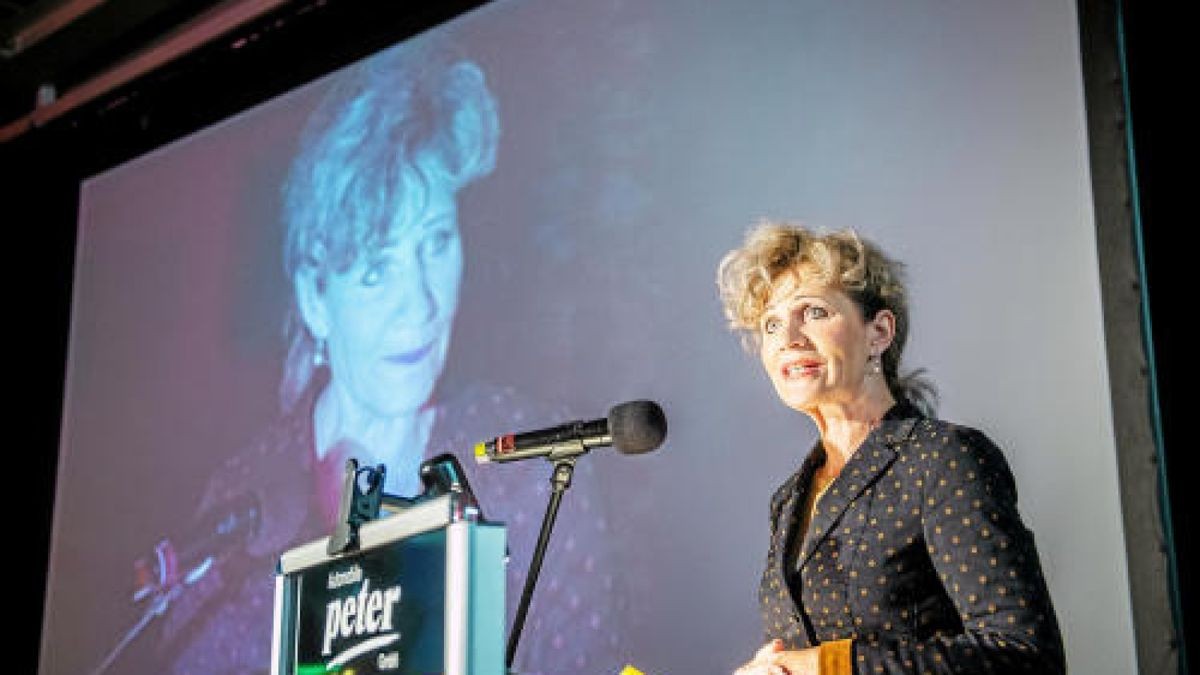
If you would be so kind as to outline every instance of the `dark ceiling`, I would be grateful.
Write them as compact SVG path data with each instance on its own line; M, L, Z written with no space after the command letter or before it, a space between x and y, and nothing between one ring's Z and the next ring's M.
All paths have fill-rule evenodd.
M53 136L66 145L83 175L209 124L485 3L481 0L398 1L328 0L0 0L0 150L11 149L15 138L45 145ZM86 157L99 143L112 151L104 157ZM63 129L75 129L73 138L63 134Z
M39 89L47 84L60 96L140 51L220 3L212 0L0 0L0 127L30 114L37 104Z

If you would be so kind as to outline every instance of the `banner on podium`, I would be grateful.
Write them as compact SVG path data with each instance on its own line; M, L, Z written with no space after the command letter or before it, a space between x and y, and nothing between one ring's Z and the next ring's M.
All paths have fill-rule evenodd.
M362 526L359 549L351 553L331 556L326 552L327 537L291 550L281 557L276 589L274 675L309 675L339 673L404 675L432 673L503 674L504 568L504 527L460 518L463 510L453 502L459 496L451 494Z

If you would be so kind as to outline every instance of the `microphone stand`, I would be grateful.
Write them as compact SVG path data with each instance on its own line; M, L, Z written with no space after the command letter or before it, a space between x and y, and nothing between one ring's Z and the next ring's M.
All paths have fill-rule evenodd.
M516 650L549 540L563 495L570 486L577 455L554 460L554 468L551 480L551 493L520 601L507 645L506 668L511 675Z
M109 669L132 643L138 638L154 619L164 614L168 609L172 600L178 598L182 591L182 585L173 585L165 592L156 594L145 612L133 627L129 629L113 648L109 651L101 663L92 671L92 675L101 675L109 670Z

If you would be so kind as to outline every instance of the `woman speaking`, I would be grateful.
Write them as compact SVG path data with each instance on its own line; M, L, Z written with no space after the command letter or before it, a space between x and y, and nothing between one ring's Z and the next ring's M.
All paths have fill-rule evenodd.
M759 593L767 642L735 675L796 675L856 673L1061 673L1066 670L1062 641L1032 535L1019 516L1014 479L1002 452L980 431L932 417L933 387L916 375L901 376L898 369L910 322L901 265L852 232L820 233L798 226L766 223L749 232L742 246L725 255L718 270L719 290L730 325L750 339L782 403L812 419L820 436L797 470L775 493L770 503L771 539Z

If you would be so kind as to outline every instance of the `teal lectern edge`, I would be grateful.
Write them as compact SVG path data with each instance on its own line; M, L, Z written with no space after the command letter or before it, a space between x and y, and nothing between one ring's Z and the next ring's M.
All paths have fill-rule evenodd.
M475 553L470 560L472 582L469 597L473 605L470 612L471 626L469 632L472 673L504 675L504 629L506 577L505 572L506 532L504 527L496 525L476 525L469 530L472 541L471 550Z
M446 594L444 661L446 675L504 675L505 533L503 526L478 524L474 522L458 522L447 527Z
M295 669L295 649L292 643L296 630L296 580L294 576L284 574L277 569L275 580L275 595L272 632L271 665L271 675L291 675Z

